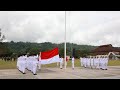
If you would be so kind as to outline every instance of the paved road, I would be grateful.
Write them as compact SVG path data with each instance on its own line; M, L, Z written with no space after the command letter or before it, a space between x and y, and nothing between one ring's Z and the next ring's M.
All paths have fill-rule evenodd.
M79 67L75 67L75 68L73 71L72 69L67 67L65 71L65 69L59 69L58 67L54 68L42 68L42 69L37 71L37 75L33 75L31 72L26 70L26 74L23 74L16 69L10 69L0 70L0 79L120 79L120 66L110 66L109 65L108 70L100 70L85 68Z

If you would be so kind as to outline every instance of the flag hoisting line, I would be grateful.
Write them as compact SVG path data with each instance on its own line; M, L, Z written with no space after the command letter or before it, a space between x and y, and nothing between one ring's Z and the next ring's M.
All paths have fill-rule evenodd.
M64 63L65 61L64 66L65 70L66 68L66 10L65 13L65 36L64 49Z

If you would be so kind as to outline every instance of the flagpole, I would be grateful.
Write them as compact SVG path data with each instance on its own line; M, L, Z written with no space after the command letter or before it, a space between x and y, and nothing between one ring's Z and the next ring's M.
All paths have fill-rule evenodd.
M65 37L64 50L64 58L65 62L64 67L66 70L66 10L65 12Z

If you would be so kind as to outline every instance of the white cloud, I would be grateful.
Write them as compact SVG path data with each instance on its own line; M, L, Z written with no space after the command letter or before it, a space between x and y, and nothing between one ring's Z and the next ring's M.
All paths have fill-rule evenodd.
M64 23L65 17L65 12L63 11L15 11L1 11L0 14L0 26L2 29L3 34L5 35L8 41L12 41L11 40L15 41L19 41L40 42L45 42L49 41L50 42L57 43L64 42L65 22ZM71 42L79 44L99 45L106 44L111 44L114 46L120 46L119 42L120 42L119 38L120 38L119 34L120 32L120 11L70 11L72 12L67 12L67 42Z

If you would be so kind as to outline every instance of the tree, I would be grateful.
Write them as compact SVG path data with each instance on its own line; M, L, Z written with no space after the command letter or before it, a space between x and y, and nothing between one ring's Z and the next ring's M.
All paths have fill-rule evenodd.
M3 34L2 36L1 29L0 27L0 42L2 42L5 38L5 36Z
M35 47L30 48L32 49L28 49L30 50L26 53L29 53L33 55L39 54L40 52L39 48Z
M90 51L85 49L86 50L81 50L80 53L80 57L85 57L89 55L90 55Z
M64 57L64 48L59 48L59 53L60 57Z
M9 48L8 47L7 43L3 43L3 40L6 38L4 37L6 36L2 35L1 28L0 29L0 57L10 56L12 54Z

